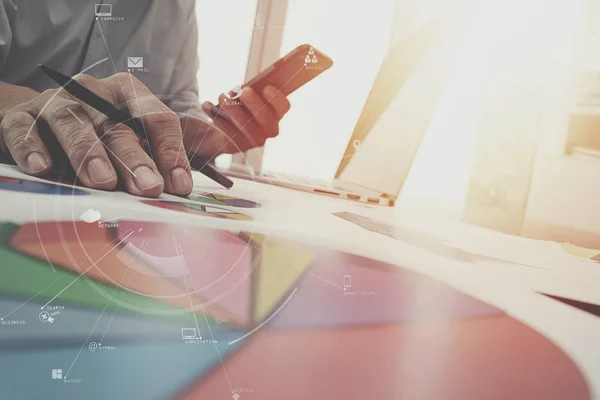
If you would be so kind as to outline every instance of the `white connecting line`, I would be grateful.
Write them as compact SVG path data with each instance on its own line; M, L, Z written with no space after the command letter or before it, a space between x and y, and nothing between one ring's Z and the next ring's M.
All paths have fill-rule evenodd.
M181 248L179 244L175 242L175 238L173 237L177 254L180 264L184 280L186 291L188 295L190 302L191 311L193 314L196 325L197 331L200 332L195 310L193 304L191 295L187 281L186 275L184 269L183 263L181 259L183 253ZM215 349L217 353L225 376L231 391L233 392L233 387L231 383L230 379L225 368L223 360L216 341L205 312L203 307L201 307L205 320L208 329L211 337L211 340L214 345Z
M37 121L47 107L50 103L60 92L60 90L57 90L44 105L40 111L38 112L33 124L32 124L27 133L25 138L25 142L27 140L33 129L37 124ZM107 60L108 60L108 58L104 58L90 65L80 72L80 74L85 72ZM65 90L62 87L61 90Z
M91 329L87 337L82 345L79 350L76 356L65 375L65 379L67 379L72 369L79 357L83 349L86 345L99 322L103 316L107 308L112 301L119 286L115 286L113 290L112 294L108 301L105 305L101 313L97 319L94 325ZM122 282L126 275L129 270L130 269L126 269L121 278L118 282ZM102 343L102 341L99 342ZM112 322L112 317L111 320Z
M330 281L315 274L309 271L308 270L308 274L317 278L332 285L337 287L341 289L345 289L342 286Z
M120 308L120 303L123 297L127 291L123 290L119 298L119 303L114 309L110 319L101 338L99 342L100 344L104 342L103 341L109 329L118 309ZM137 250L135 255L134 256L134 260L137 260L137 258L140 252L144 249L147 244L147 240L143 240L140 246ZM132 275L130 275L125 286L126 288L131 279Z
M249 336L258 330L267 323L280 312L291 299L295 294L297 290L297 288L296 287L280 307L266 319L259 325L241 337L227 343L230 345L234 344L240 341Z
M86 274L91 269L96 266L96 263L100 261L116 248L125 240L131 235L135 232L131 232L113 247L105 254L100 258L94 262L92 262L92 265L80 274L71 282L56 295L50 300L41 307L42 310L45 307L58 297L65 291L82 276Z
M11 315L20 309L56 283L61 280L67 276L66 274L59 277L42 289L28 299L17 307L7 314L0 318L0 320L3 320ZM61 294L73 283L93 267L96 265L92 261L92 266L85 271L81 274L55 296L40 309L42 309L49 304ZM52 267L52 269L56 272L46 253L45 249L38 230L37 232L40 243L42 245L42 249L48 262ZM131 232L122 240L104 255L95 262L97 262L104 258L108 254L134 232ZM113 243L116 239L110 242ZM37 223L36 225L36 231L37 229Z

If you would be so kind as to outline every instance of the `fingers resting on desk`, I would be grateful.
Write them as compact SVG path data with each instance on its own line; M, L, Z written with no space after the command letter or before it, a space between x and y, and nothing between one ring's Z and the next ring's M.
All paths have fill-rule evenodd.
M135 195L156 197L164 190L172 194L185 195L192 191L192 181L190 168L183 145L181 129L178 116L159 100L140 82L132 74L120 73L101 80L85 75L80 75L75 78L89 88L115 104L128 108L132 116L140 120L148 136L150 155L145 152L138 137L129 127L110 121L106 116L72 97L61 88L47 90L32 100L7 111L0 126L0 143L11 155L19 167L29 174L40 176L48 174L59 157L66 156L83 185L98 189L111 190L121 180L127 191ZM49 151L49 142L57 142L63 154Z

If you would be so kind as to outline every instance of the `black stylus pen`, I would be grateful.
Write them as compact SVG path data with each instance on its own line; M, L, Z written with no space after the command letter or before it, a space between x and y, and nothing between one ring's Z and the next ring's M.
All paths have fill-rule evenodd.
M149 152L147 135L142 123L137 119L133 117L126 111L118 108L108 100L83 85L73 78L52 69L44 65L39 65L40 69L53 80L64 88L67 92L81 101L105 115L112 121L116 123L121 123L131 128L140 139L142 146L147 153ZM227 188L231 188L234 184L230 179L220 173L207 162L193 154L189 158L191 167L199 171L209 178Z

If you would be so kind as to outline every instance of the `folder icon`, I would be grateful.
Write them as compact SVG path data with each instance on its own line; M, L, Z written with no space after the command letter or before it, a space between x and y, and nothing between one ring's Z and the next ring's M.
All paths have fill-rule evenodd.
M127 57L127 67L130 68L143 68L143 57Z

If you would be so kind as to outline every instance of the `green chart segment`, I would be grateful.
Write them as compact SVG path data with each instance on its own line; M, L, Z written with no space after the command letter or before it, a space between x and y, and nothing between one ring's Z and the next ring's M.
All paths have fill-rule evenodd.
M161 315L169 319L188 320L194 320L194 314L154 299L138 295L114 286L93 280L85 276L80 276L60 267L56 266L52 269L48 262L20 253L10 247L8 243L13 234L19 229L19 225L11 223L0 223L0 277L0 296L10 296L32 301L43 304L57 296L52 304L68 305L79 307L88 307L123 313L156 317ZM198 318L198 322L203 325L207 322L204 318ZM215 325L216 321L209 319L209 325ZM130 308L121 305L127 304Z
M189 195L188 194L187 199L203 203L210 204L218 206L223 206L227 207L228 205L225 203L214 198L205 196L206 195L195 194L193 193Z

